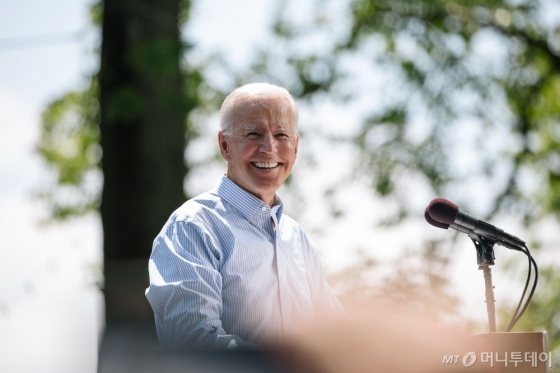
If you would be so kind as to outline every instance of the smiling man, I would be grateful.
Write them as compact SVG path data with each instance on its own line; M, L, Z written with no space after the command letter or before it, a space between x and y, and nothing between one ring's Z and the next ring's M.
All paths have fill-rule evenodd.
M227 171L217 188L190 200L173 213L155 240L149 264L150 282L146 295L154 311L158 336L161 344L168 346L204 346L214 348L226 348L274 343L280 341L287 330L320 314L341 309L340 305L324 278L320 261L302 229L295 221L283 213L283 204L276 192L288 177L295 162L299 143L299 136L297 128L298 110L293 98L284 88L264 83L256 83L243 86L233 91L225 100L221 109L221 129L217 135L220 151L227 164Z

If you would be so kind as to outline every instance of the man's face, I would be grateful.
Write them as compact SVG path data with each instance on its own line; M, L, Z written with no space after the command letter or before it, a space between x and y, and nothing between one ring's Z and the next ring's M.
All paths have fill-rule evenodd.
M221 130L218 135L221 154L228 163L227 176L239 186L267 203L272 204L277 189L282 185L289 175L296 158L299 137L296 133L294 126L294 119L290 103L286 97L256 97L248 101L244 101L237 106L231 135L224 135Z

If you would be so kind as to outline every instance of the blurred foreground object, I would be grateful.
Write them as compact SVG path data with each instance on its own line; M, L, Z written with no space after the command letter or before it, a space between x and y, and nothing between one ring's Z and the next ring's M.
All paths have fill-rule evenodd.
M139 373L169 373L173 372L206 373L278 373L284 372L269 356L260 351L254 350L237 349L228 351L224 350L176 350L163 348L159 345L152 326L144 325L143 328L133 324L122 323L106 331L100 351L101 358L98 367L98 373L126 373L130 372Z
M106 338L103 352L105 356L99 367L99 373L126 372L202 372L335 373L387 372L391 373L454 372L548 372L550 355L546 355L545 333L492 333L472 336L459 330L443 326L431 319L402 311L402 307L374 304L349 307L348 315L342 317L327 316L320 321L293 329L282 343L268 346L262 350L239 349L215 351L207 350L167 350L160 347L150 330L142 333L136 327L135 334L128 330L113 328ZM527 360L525 353L520 355L514 352L531 352ZM503 361L507 351L508 368ZM543 353L547 356L546 362Z
M493 333L472 337L461 331L443 326L431 319L400 311L384 306L361 306L361 311L350 312L348 317L327 320L301 328L289 336L283 345L273 351L289 372L353 373L370 372L498 372L514 370L518 372L547 372L548 363L539 362L533 369L530 362L525 362L516 369L511 362L508 368L497 360L494 364L481 361L481 357L498 354L499 358L503 360L504 352L534 351L537 355L545 351L544 333Z

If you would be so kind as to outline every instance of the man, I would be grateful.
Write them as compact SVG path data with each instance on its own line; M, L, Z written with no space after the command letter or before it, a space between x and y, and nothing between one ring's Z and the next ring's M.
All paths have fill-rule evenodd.
M227 172L216 189L189 200L173 213L155 240L149 264L150 282L146 295L154 310L159 341L165 346L206 346L216 348L226 348L278 342L289 328L322 313L342 308L325 280L320 261L300 226L283 213L283 204L276 192L289 175L297 155L299 136L297 128L298 110L292 96L283 88L263 83L244 85L233 91L225 100L221 109L221 129L218 134L220 151L227 164Z

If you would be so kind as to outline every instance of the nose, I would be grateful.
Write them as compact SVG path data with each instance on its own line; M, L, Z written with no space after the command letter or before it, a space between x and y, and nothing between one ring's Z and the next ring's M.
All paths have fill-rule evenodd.
M262 137L262 141L259 147L259 151L263 153L269 154L273 154L277 151L277 147L276 140L273 135L270 133Z

